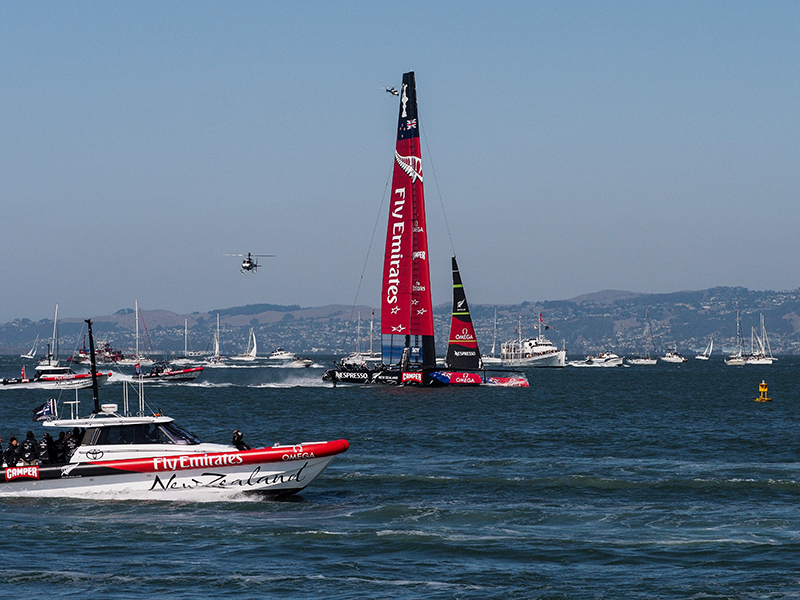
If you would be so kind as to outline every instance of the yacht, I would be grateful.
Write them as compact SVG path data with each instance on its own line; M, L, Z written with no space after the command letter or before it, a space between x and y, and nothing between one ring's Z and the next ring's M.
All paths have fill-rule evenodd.
M571 366L582 367L617 367L623 365L623 358L612 352L603 352L597 355L588 355L584 361L571 361L567 364Z
M670 363L682 363L687 362L688 359L677 352L677 349L670 349L666 351L665 356L659 357L662 361Z
M296 355L283 349L279 347L275 350L268 356L269 360L278 361L293 361Z
M522 338L521 318L517 329L518 337L501 344L501 362L505 366L554 367L564 367L566 363L566 350L558 348L545 338L543 330L549 328L543 324L543 315L539 314L538 335L534 338Z

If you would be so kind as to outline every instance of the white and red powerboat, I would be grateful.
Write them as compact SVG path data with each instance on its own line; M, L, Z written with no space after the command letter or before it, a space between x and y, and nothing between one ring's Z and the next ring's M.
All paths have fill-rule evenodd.
M176 368L168 363L160 362L153 365L148 373L135 375L133 380L146 382L191 381L197 378L203 371L203 366L195 367Z
M88 418L60 419L44 422L44 427L83 431L81 443L66 464L19 465L3 469L0 481L0 496L38 495L55 496L99 492L149 493L154 497L169 497L171 492L206 489L228 492L255 491L278 497L297 493L315 480L337 455L346 451L350 444L345 440L316 442L242 450L230 445L201 442L196 436L176 424L172 418L160 415L126 417L116 413L117 405L109 404Z
M347 440L311 442L251 449L243 444L238 446L201 442L196 436L178 425L170 417L154 413L145 416L144 397L140 390L138 416L129 416L126 392L122 414L117 414L117 404L99 404L97 390L94 386L94 412L87 418L52 419L58 412L55 400L50 400L35 414L45 427L71 430L80 437L80 443L65 463L14 465L0 470L0 496L34 495L39 496L70 496L88 493L118 493L167 499L181 497L181 491L206 490L225 493L260 492L273 496L286 496L302 490L324 471L335 457L349 449Z
M35 367L35 372L32 378L26 377L24 367L20 378L5 378L0 381L2 388L11 389L82 389L92 387L92 376L91 372L83 373L75 373L69 366L60 366L57 361L52 364L40 364ZM103 385L113 373L105 373L97 372L97 386Z

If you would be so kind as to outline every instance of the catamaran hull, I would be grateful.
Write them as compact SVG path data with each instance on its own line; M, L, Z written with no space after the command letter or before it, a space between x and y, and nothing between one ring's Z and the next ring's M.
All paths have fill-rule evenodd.
M323 380L335 383L362 384L407 385L440 386L450 385L465 386L472 386L485 385L507 387L528 387L527 378L523 375L508 377L489 376L483 373L460 371L450 371L436 370L402 372L394 370L363 371L351 371L335 369L329 369L323 376Z
M274 496L291 495L303 489L322 473L336 455L347 450L348 444L344 439L333 442L225 453L155 457L151 458L38 466L20 466L4 469L0 489L0 496L36 495L47 496L71 496L86 493L119 493L152 494L153 498L167 499L178 492L204 489L226 493L259 492Z
M83 389L92 387L92 378L90 373L73 375L58 376L36 379L22 379L18 378L2 380L2 387L6 389ZM97 381L99 386L104 385L112 373L98 373Z

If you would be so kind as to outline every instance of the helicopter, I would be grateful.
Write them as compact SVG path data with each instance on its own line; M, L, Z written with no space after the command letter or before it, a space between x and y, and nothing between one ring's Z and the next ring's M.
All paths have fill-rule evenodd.
M250 272L255 273L259 267L258 258L263 257L273 257L276 255L260 255L258 254L254 255L248 252L246 258L244 254L226 254L226 256L232 256L245 257L242 261L240 273Z
M390 94L396 96L400 95L399 94L398 90L394 86L391 88L385 86L385 91Z

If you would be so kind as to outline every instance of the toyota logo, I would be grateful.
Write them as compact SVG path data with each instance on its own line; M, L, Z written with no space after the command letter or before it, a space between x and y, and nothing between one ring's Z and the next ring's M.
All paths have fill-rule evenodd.
M92 449L87 452L86 455L89 460L94 460L92 461L100 460L103 456L104 455L103 451L102 451L98 449Z

